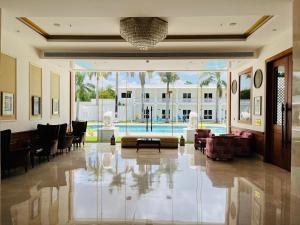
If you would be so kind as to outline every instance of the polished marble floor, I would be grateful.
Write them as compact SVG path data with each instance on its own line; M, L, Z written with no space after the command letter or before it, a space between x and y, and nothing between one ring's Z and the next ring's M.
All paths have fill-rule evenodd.
M134 149L121 149L120 145L112 146L105 144L87 144L83 149L79 148L67 154L61 155L48 162L42 163L25 173L17 171L9 177L3 180L1 186L1 225L58 224L166 224L255 225L263 225L272 224L277 225L300 224L297 217L299 213L290 210L292 196L290 196L290 173L274 166L262 162L256 159L239 159L228 162L220 162L207 159L202 153L194 150L192 145L188 145L177 150L164 150L160 153L152 149L143 149L136 153Z

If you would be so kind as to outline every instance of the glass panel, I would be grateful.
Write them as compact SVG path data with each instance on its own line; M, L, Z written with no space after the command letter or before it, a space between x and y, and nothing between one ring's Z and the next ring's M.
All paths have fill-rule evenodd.
M76 120L81 120L88 121L88 125L86 135L86 141L96 142L97 140L98 113L98 107L96 99L96 94L97 84L98 84L95 78L93 73L81 72L77 71L75 74L75 82L76 114Z
M85 92L90 85L94 86L87 97L83 96L79 104L79 119L88 121L87 141L93 141L108 142L112 134L112 129L108 129L107 123L111 123L115 131L116 140L120 142L120 137L129 134L155 133L173 135L178 136L185 135L185 128L189 127L207 127L217 134L226 132L225 127L225 120L224 111L226 114L226 89L223 85L222 97L216 98L215 82L200 88L200 83L205 77L197 71L189 71L161 72L157 71L149 72L144 71L134 72L119 71L117 72L83 72L84 76L83 80ZM214 124L218 113L220 122L224 123L222 126ZM193 115L193 125L188 125L191 121L191 115ZM146 125L148 116L148 132ZM226 76L221 75L223 81ZM216 77L213 72L211 76ZM218 100L218 107L215 105ZM151 128L151 118L152 120L152 131ZM111 117L110 121L106 119Z
M277 89L276 98L276 124L281 125L282 123L282 104L284 104L285 100L285 67L283 66L279 66L275 72L276 80L276 91Z

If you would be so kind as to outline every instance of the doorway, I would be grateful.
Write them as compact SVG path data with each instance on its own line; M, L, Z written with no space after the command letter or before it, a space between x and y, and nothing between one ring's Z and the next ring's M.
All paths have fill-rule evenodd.
M290 171L291 167L291 119L292 97L292 52L290 51L281 54L267 62L267 102L271 104L270 107L266 107L266 136L267 161L286 170Z

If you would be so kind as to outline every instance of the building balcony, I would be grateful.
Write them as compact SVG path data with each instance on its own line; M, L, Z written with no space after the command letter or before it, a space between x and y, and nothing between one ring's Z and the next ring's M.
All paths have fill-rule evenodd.
M196 102L196 100L194 99L189 98L185 98L180 100L182 101L181 102L185 103L189 103Z
M213 103L215 101L212 99L204 99L203 102L206 103Z

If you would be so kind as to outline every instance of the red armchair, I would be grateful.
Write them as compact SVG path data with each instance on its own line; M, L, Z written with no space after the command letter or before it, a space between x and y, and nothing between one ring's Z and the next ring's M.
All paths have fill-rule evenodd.
M239 136L234 137L234 141L233 146L235 154L235 156L240 156L244 157L251 156L253 152L253 150L254 144L253 146L254 141L254 137L253 133L246 131L242 131Z
M234 150L233 145L234 137L232 136L213 136L215 137L207 138L206 141L206 153L207 157L211 158L215 160L217 159L222 160L230 160L234 158Z
M206 144L206 138L210 138L214 136L211 132L211 130L209 129L196 129L196 132L194 136L194 147L196 150L205 146ZM205 145L203 146L201 146L200 143L200 140L203 142L201 143Z

